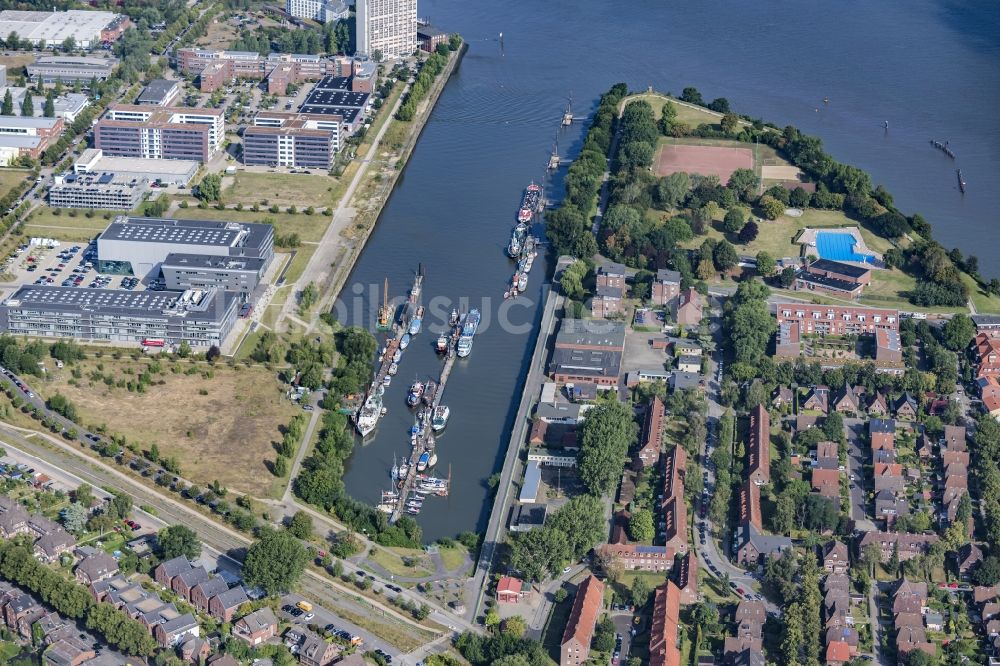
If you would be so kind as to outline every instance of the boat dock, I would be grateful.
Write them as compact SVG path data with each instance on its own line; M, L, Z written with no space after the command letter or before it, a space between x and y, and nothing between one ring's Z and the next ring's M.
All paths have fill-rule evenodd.
M394 523L407 511L411 496L417 489L422 473L417 467L422 454L434 455L435 441L432 426L432 420L435 409L439 406L451 371L457 358L456 352L458 336L452 335L449 339L445 361L437 382L433 397L427 406L420 411L417 423L411 435L411 451L406 463L406 474L397 481L398 495L394 500L395 506L390 516L390 522ZM442 482L434 489L426 492L444 496L448 495L450 480ZM461 328L461 321L455 327Z
M930 144L935 148L939 150L954 160L955 156L954 152L950 148L948 141L942 142L935 140L931 139Z

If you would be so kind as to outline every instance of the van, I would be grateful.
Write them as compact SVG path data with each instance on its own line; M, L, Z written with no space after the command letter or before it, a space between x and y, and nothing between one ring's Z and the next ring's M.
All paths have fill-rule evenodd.
M312 604L304 600L297 602L296 607L305 612L312 612L313 608Z

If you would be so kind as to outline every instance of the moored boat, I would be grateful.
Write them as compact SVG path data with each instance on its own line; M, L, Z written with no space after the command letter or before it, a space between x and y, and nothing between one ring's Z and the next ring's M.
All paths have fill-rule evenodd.
M509 256L513 258L517 258L521 252L525 238L527 234L527 226L520 223L513 228L507 250Z
M382 394L377 391L373 391L359 410L356 416L356 428L359 434L363 437L368 436L375 428L381 415L382 401Z
M428 464L428 468L436 466L438 459L436 454L437 453L431 452L429 457Z
M477 331L481 319L481 315L479 309L472 309L469 313L463 325L461 334L458 341L457 352L459 357L467 357L471 352L474 337Z
M432 425L432 430L438 432L442 430L446 427L450 414L450 408L446 405L438 405L434 410L431 423Z
M402 350L400 349L396 349L393 355L392 359L394 363L398 364L400 361L402 357Z
M428 405L432 405L437 389L437 385L434 381L430 380L426 383L423 398L423 402Z
M426 470L428 465L429 459L429 454L425 450L420 456L417 463L417 470L422 471Z
M409 345L411 341L411 337L409 333L405 333L400 340L400 349L405 350Z
M408 330L409 335L414 336L420 332L422 324L422 320L424 315L424 307L419 305L414 316L411 320Z
M387 371L390 376L395 376L398 371L398 364L396 363L391 363Z
M387 300L388 284L387 277L385 280L383 294L383 302L379 308L377 317L376 328L381 331L388 331L392 326L392 310L389 305Z
M414 407L419 403L424 392L424 384L416 380L411 386L407 398L407 403L410 407Z
M526 273L523 272L516 275L516 286L519 292L522 292L526 289L528 277Z
M449 339L446 333L442 333L438 338L436 344L436 351L439 353L443 353L447 352Z

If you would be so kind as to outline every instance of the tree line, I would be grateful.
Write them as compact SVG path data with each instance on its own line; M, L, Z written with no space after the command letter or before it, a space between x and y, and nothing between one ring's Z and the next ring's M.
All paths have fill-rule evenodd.
M436 52L430 55L424 62L409 91L396 113L395 119L406 122L411 121L416 114L417 106L430 90L434 81L447 65L448 57Z

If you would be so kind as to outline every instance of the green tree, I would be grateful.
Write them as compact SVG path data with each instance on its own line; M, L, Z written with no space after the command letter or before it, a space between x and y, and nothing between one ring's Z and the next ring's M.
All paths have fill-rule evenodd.
M714 247L712 259L715 269L720 272L725 272L736 266L739 260L735 247L727 240L723 239Z
M30 93L25 93L21 106L21 116L26 117L30 117L34 115L34 109L33 105L32 96Z
M89 484L81 483L75 490L73 494L76 501L88 509L93 505L94 499L92 488Z
M683 202L690 188L690 178L688 174L684 172L677 172L661 178L657 182L655 192L655 199L659 208L665 210L678 207Z
M794 525L794 518L796 509L796 505L793 498L785 494L779 494L775 504L775 509L771 519L772 530L777 533L786 535L789 534Z
M311 516L303 510L299 510L293 516L288 526L288 531L296 537L303 540L307 540L312 537L313 529L313 522Z
M196 560L201 555L201 542L196 533L185 525L169 525L160 530L157 536L157 542L160 549L160 556L162 560L166 560L185 555L189 560Z
M60 517L65 528L69 531L78 534L83 532L86 528L86 524L89 517L89 510L78 502L70 504L61 511Z
M44 105L43 109L43 113L44 117L49 118L55 118L54 96L53 92L49 90L46 96Z
M756 222L750 220L743 226L738 235L738 240L743 244L748 244L754 241L757 237L759 232L759 228Z
M0 108L0 115L10 116L14 114L12 95L9 88L8 88L5 93L2 105Z
M725 113L720 121L720 126L723 132L730 135L735 133L739 125L739 118L735 113L729 112L730 113Z
M748 202L759 186L760 181L752 169L741 168L735 170L730 176L726 186L731 190L741 199Z
M983 560L973 573L972 578L976 584L984 586L992 586L1000 583L1000 558L996 555L988 555Z
M764 217L770 220L776 220L784 213L785 205L777 199L769 195L763 195L759 201L758 204Z
M243 575L249 585L261 588L271 596L291 589L301 576L309 559L307 551L295 537L286 531L274 530L267 530L248 549L244 563Z
M628 527L629 535L633 541L642 542L651 542L655 535L655 527L652 512L648 509L642 508L637 510L630 516Z
M221 201L221 176L216 173L210 173L205 175L201 182L197 186L195 194L201 201Z
M961 351L967 348L975 335L976 330L975 326L970 317L959 312L946 322L941 331L941 341L947 348L956 351Z
M565 536L568 548L567 557L574 560L580 559L606 536L607 527L603 505L597 497L590 495L578 495L558 509L548 521L547 528L562 531Z
M641 607L645 605L648 600L651 591L649 582L645 576L637 575L633 580L630 590L633 602L637 607Z
M515 615L504 620L502 630L503 633L514 637L519 638L523 636L527 628L527 624L524 618L519 615Z
M107 512L114 520L123 520L131 513L132 507L132 501L131 497L122 493L117 493L113 498Z
M510 564L513 569L520 572L527 580L536 582L541 580L560 563L565 561L569 548L565 535L561 530L545 529L540 529L510 535Z
M586 420L582 423L578 461L580 478L591 493L601 496L612 492L621 476L627 457L628 450L636 436L636 428L630 408L622 403L614 402L600 405L588 411Z
M746 222L745 213L744 209L738 206L734 206L727 211L723 221L723 227L728 233L735 234L741 230Z
M773 275L776 269L776 263L773 257L765 251L760 251L757 255L757 273L764 277L769 277Z

